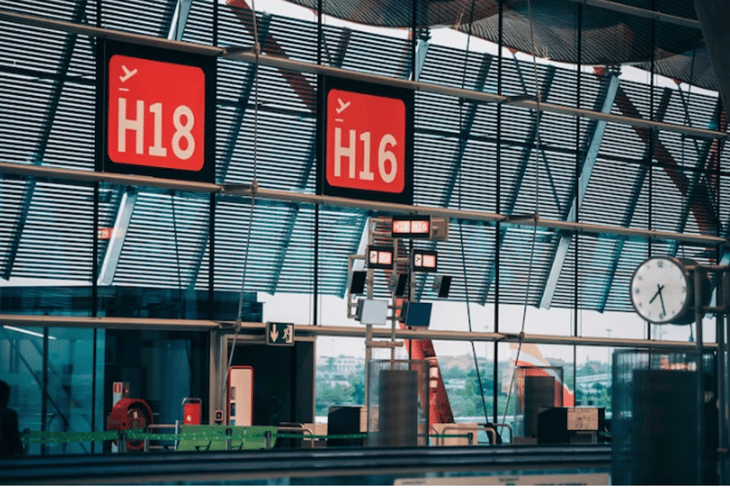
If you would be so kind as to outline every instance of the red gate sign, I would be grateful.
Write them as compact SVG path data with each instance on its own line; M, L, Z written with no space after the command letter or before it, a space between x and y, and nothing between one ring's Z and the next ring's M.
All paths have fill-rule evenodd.
M320 166L324 160L324 170L319 169L321 194L371 200L378 200L411 204L412 200L412 170L411 166L413 91L329 77L324 77L324 96L320 98L325 107L319 111L324 117L324 153L320 158Z
M205 75L201 68L114 54L109 61L108 152L110 159L117 163L193 171L199 171L204 163L205 85Z
M348 91L334 89L328 92L327 108L328 112L327 153L326 177L329 185L338 187L400 194L404 189L405 181L405 121L406 109L402 100Z
M97 171L140 174L149 176L210 182L214 181L216 60L210 56L101 39L97 69Z

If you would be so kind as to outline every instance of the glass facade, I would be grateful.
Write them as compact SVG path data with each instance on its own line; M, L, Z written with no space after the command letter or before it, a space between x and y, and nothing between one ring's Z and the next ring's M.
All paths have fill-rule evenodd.
M342 327L342 333L307 331L316 338L316 394L311 411L321 420L332 403L362 404L366 351L363 327L348 315L348 264L361 267L371 218L438 209L450 217L448 240L407 242L438 251L439 274L453 277L448 301L438 298L431 272L416 275L409 299L434 303L430 328L441 379L455 420L503 420L520 333L530 337L533 364L559 366L576 403L611 407L611 354L615 347L647 346L650 340L672 341L681 349L697 338L696 326L649 325L634 313L628 291L634 269L650 255L676 255L708 266L727 262L722 244L728 235L727 156L720 139L728 129L716 88L692 79L674 81L660 76L659 55L688 56L667 43L669 23L621 14L654 34L632 44L627 36L594 38L598 8L565 1L560 30L536 41L537 61L514 50L526 49L526 12L498 3L473 13L473 28L428 27L428 22L453 25L459 22L426 1L402 2L384 15L378 30L344 22L340 2L325 1L325 19L292 3L271 2L272 13L252 12L246 2L176 1L37 1L19 3L0 0L0 9L113 30L116 36L148 43L150 37L223 50L216 62L215 186L200 192L185 183L92 174L98 156L94 138L102 129L95 117L97 36L35 26L12 16L0 21L0 203L0 376L12 386L10 407L20 412L20 429L66 432L103 431L112 405L114 382L130 382L130 396L146 399L158 424L173 424L181 418L183 398L203 398L202 422L211 422L216 342L210 332L220 327L233 335L237 323L273 321ZM385 87L414 80L413 208L316 199L320 111L315 64L334 69L336 75L381 76ZM109 441L31 445L30 454L87 453L111 450ZM371 297L390 300L388 272L376 271ZM715 341L715 320L707 315L703 340ZM654 2L657 10L676 15L678 2ZM548 26L556 14L538 9L535 22ZM625 61L643 63L648 72L617 65ZM389 358L390 349L373 350L372 359ZM399 346L393 355L403 359L415 353ZM261 45L261 60L250 57L255 40ZM295 419L296 408L285 406L291 422L317 421ZM681 39L694 40L700 30L689 29ZM603 56L609 42L615 59ZM227 357L216 368L226 371Z

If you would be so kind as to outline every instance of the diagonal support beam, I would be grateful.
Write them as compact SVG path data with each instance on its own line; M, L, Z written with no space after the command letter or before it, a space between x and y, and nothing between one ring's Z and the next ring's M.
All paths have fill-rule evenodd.
M460 103L468 105L459 129L459 136L458 145L455 153L452 159L451 173L447 181L443 199L443 207L449 207L451 200L452 200L457 179L460 172L464 156L469 142L469 138L477 113L480 104L475 101L467 101L462 99ZM484 90L490 69L493 57L484 55L482 59L473 89L480 92ZM414 300L421 300L426 283L425 277L420 277L414 292ZM437 248L436 242L429 242L419 246L424 249L433 250ZM420 67L417 65L417 74Z
M584 160L581 166L582 170L578 180L577 189L578 195L573 197L571 205L565 220L570 221L576 221L580 204L584 198L598 155L607 124L607 122L602 120L596 122ZM546 281L540 303L540 308L549 308L556 292L559 278L573 238L573 234L561 234L554 256L552 265ZM610 73L607 86L600 111L604 113L610 113L615 100L619 85L619 80L616 74Z
M705 176L705 186L708 194L713 195L717 194L719 182L711 182L708 173L708 166L714 164L719 161L719 141L706 140L702 142L702 146L695 166L695 170L691 175L690 187L688 191L688 195L683 206L678 228L678 232L684 233L689 218L692 202L702 184L703 176ZM722 112L722 107L721 98L718 99L710 125L714 125ZM677 254L679 246L679 242L672 242L669 247L669 254L673 256ZM725 131L727 128L727 120L722 118L721 125L721 130ZM707 188L713 186L714 183L715 188Z
M629 202L621 222L621 227L628 228L631 224L648 175L649 165L643 164L639 166L637 175L633 185ZM627 238L620 235L616 240L613 253L607 269L608 270L603 293L598 308L598 312L604 312L613 284L618 266L623 253L623 249ZM671 97L671 90L665 89L656 111L655 118L656 121L663 121L667 111ZM647 160L651 158L650 149L650 145L646 141L646 148L642 161Z
M44 159L52 129L54 124L78 36L77 34L68 34L58 65L57 74L48 102L48 107L45 118L45 123L40 133L37 145L33 157L34 163L40 165ZM2 279L10 280L20 246L30 207L36 187L36 178L28 178L22 199L22 203L16 216L13 226L12 238L7 250L5 262L6 266L2 273ZM72 19L72 23L80 23L84 19L86 8L87 0L78 1Z
M118 203L112 236L105 250L97 279L97 284L107 286L112 284L117 268L136 203L137 197L137 190L129 188L120 188L118 192ZM193 0L178 0L171 22L167 40L181 40L186 26Z
M685 173L661 141L655 137L654 142L654 153L653 157L657 160L660 166L677 188L682 196L686 198L690 187L689 181ZM691 211L694 216L700 230L704 234L714 234L715 213L710 195L706 187L698 187L695 198L691 202ZM643 119L640 113L626 93L620 87L617 95L616 104L624 116L634 118ZM634 130L647 147L654 134L653 130L643 127L633 126Z
M467 102L461 98L460 103L468 104L467 111L463 118L459 132L458 146L452 161L452 170L447 182L443 199L444 207L448 207L452 199L457 178L461 170L463 160L469 140L469 136L473 126L480 103L473 101ZM493 57L485 55L482 60L474 87L475 91L483 91L487 80L491 64Z
M192 0L178 0L173 16L169 33L167 38L171 40L182 41L184 32L191 9L192 5Z
M521 189L522 184L529 164L530 158L536 142L538 123L537 125L538 117L541 117L541 113L534 112L534 118L526 138L520 159L516 180L504 206L504 215L508 215L513 214ZM497 255L493 250L489 267L478 298L479 303L484 304L486 303L491 285L494 281L495 275ZM541 102L546 100L552 86L556 71L555 66L549 66L541 86L540 93L540 98ZM499 238L499 248L502 249L508 229L502 227Z
M114 230L107 246L105 255L99 271L98 286L107 286L112 285L119 261L124 243L134 210L138 194L137 189L129 187L125 190L121 197L114 225Z
M277 267L273 277L272 283L275 290L279 281L284 265L290 242L292 238L300 208L298 204L289 209L286 216L286 221L283 242L275 261ZM305 189L308 181L312 173L317 156L317 133L316 129L309 143L309 151L306 162L300 174L297 186L299 190ZM346 52L353 32L349 29L343 29L339 38L334 52L327 49L329 60L331 65L337 67L341 67L344 63ZM364 230L367 219L363 219L360 224ZM323 42L324 46L328 47L326 36ZM343 293L346 286L346 280L342 287Z

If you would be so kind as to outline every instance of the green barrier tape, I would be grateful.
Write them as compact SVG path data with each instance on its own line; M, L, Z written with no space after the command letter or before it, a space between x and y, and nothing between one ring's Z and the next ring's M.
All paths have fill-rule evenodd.
M428 435L431 437L442 438L469 438L470 435L467 433L463 433L459 434L432 434Z
M126 430L126 440L171 441L199 441L203 442L214 441L224 442L230 439L234 444L239 444L244 440L265 440L265 433L253 433L243 434L239 432L233 432L230 437L203 433L147 433L138 429ZM22 436L23 443L52 444L114 441L119 440L119 431L89 432L67 432L33 431ZM272 433L272 443L279 437L293 439L329 439L333 440L362 439L367 437L369 433L351 434L338 434L322 435L291 433L282 433ZM446 434L440 435L432 434L431 437L454 438L467 438L467 434Z
M302 439L362 439L367 437L369 435L367 433L355 434L345 434L335 435L337 434L327 435L301 434L297 433L283 433L279 432L276 436L281 438Z
M34 431L24 437L26 443L55 444L53 443L101 442L109 440L114 440L118 438L118 432L114 431L96 432L66 432Z

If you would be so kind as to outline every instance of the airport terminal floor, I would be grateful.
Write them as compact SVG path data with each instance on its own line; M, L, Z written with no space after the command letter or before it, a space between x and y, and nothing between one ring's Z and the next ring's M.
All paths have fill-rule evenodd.
M727 339L730 302L730 157L725 149L729 87L725 25L730 6L710 0L32 0L0 0L0 485L196 484L215 485L724 485L730 482L730 381Z

